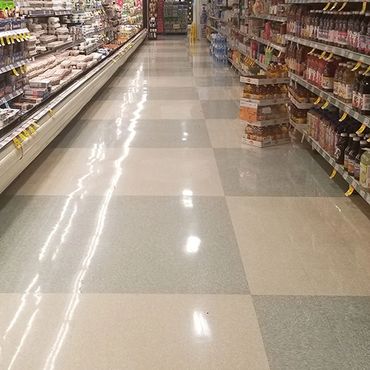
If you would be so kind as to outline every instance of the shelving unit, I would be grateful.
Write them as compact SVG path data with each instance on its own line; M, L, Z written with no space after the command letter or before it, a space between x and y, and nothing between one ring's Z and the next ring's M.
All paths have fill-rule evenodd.
M290 124L298 131L303 135L301 138L311 144L313 150L314 150L324 158L332 167L348 184L351 188L352 186L356 192L370 205L370 193L363 190L358 180L348 174L345 170L343 166L336 163L334 159L311 137L309 135L306 130L299 126L303 125L298 125L293 122L295 121L290 121Z
M368 127L370 127L370 116L365 116L359 113L355 110L348 104L344 103L333 95L322 90L306 81L301 77L291 72L290 71L290 75L291 79L323 99L331 104L335 106L342 111L345 112Z

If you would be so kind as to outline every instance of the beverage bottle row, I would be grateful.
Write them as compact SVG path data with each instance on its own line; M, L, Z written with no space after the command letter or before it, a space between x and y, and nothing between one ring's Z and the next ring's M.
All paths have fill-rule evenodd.
M318 109L311 109L307 116L307 121L309 125L309 129L310 135L329 155L335 159L336 163L342 165L347 172L356 179L360 181L361 186L366 190L370 191L370 151L368 139L370 138L370 129L360 134L355 133L360 128L361 124L357 121L351 118L346 119L342 122L338 123L339 118L341 114L336 110L322 111Z
M320 10L310 10L305 6L292 6L288 14L287 29L288 33L296 36L334 45L339 47L353 50L360 53L370 55L370 13L361 14L360 10L356 10L338 13Z
M327 60L319 54L308 54L309 49L298 45L292 42L287 49L286 60L289 69L326 92L333 92L334 96L346 103L350 104L363 115L370 115L370 74L365 67L357 67L355 62L345 62L345 59L336 57Z

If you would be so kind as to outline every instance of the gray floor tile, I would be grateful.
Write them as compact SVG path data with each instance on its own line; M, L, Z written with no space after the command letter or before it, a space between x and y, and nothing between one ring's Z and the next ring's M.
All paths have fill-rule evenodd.
M145 94L146 96L146 100L199 100L199 95L195 87L156 87L145 85L141 88L135 88L136 99L139 101L142 99L142 95ZM121 100L125 99L126 95L135 91L132 87L110 87L103 90L93 98L96 100Z
M254 296L254 303L271 369L272 370L351 370L362 370L369 369L370 359L370 297L326 297Z
M188 192L182 197L115 197L111 199L104 197L91 197L81 198L79 194L66 197L0 197L0 219L4 220L0 225L0 292L24 292L33 280L38 279L31 292L39 288L40 292L61 292L68 293L78 288L84 293L226 293L248 293L247 283L224 198L214 198L192 197Z
M243 196L344 196L345 185L343 181L338 180L340 185L328 178L329 169L325 162L319 158L314 158L305 147L288 145L271 148L257 148L247 146L241 149L215 149L215 155L224 190L226 195Z
M206 119L231 119L233 120L238 118L239 110L238 103L234 100L211 100L207 101L201 101L203 111Z
M129 126L130 120L125 121L118 127L115 120L96 120L80 119L72 123L51 143L51 147L66 148L88 148L102 144L107 148L117 148L122 147L122 143L130 137L130 147L143 148L207 148L211 147L210 141L205 123L205 120L138 120L133 131Z

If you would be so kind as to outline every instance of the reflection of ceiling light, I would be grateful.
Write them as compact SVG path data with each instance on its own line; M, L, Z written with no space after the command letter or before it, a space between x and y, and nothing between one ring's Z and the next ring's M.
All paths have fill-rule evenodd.
M198 252L201 242L200 238L199 238L195 236L189 236L186 243L186 252L189 253L193 254Z
M183 197L183 203L186 208L193 208L193 203L192 199L193 193L190 189L184 189L182 193Z
M210 337L211 333L208 323L205 317L205 315L198 311L194 311L193 316L193 322L195 334L199 337Z
M182 141L187 141L187 138L184 138L183 136Z
M184 131L183 136L187 137L189 135L187 134L189 133L185 132Z

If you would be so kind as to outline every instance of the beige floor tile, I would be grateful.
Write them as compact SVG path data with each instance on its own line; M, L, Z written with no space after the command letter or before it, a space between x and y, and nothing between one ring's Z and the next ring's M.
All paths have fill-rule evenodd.
M122 101L124 102L110 100L104 101L97 101L84 112L81 118L86 119L120 119L124 120L137 119L200 119L204 118L201 103L195 100L172 100L168 101L164 100L148 101L143 101L137 94L132 98L136 101Z
M366 224L370 225L367 213L353 205L349 199L341 198L290 198L278 197L272 198L228 197L227 201L252 294L321 295L370 295L370 243L370 228L364 228Z
M181 196L184 190L191 190L196 195L223 196L223 191L212 149L152 149L122 148L106 149L104 145L97 145L90 149L80 148L56 149L44 155L31 165L24 177L24 182L18 183L16 187L12 187L7 190L7 194L30 195L66 195L70 194L91 195L103 195L111 192L115 195L148 195Z
M239 100L240 98L239 88L236 86L231 86L227 88L214 86L209 86L211 87L200 87L196 88L198 89L199 96L201 100Z
M151 77L146 78L142 77L137 83L144 85L155 87L191 87L195 86L195 81L193 77L187 77L189 76L181 77ZM115 87L126 87L134 84L132 77L117 77L110 82L110 86Z
M207 119L206 122L207 127L212 146L212 147L217 148L238 148L242 147L242 139L243 127L238 119L237 120L223 119Z
M53 369L57 370L146 369L170 370L174 369L265 370L269 369L253 305L250 296L226 295L53 295L27 296L2 294L0 298L0 332L2 339L1 363L3 369L24 370Z

